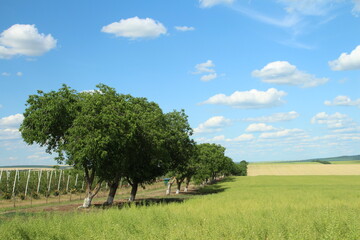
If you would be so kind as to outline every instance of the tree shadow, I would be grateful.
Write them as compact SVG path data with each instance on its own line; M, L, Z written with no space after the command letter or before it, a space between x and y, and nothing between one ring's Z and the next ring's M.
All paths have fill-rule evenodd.
M138 199L133 202L123 201L118 201L113 203L112 205L96 204L92 205L96 208L100 208L104 209L111 208L116 208L120 209L130 207L139 207L157 205L173 203L181 203L185 201L186 199L178 197L166 197L162 198L154 198Z
M106 209L111 208L116 208L120 209L130 207L137 207L157 205L175 203L182 203L191 198L191 196L202 195L217 194L225 191L228 187L223 186L221 183L231 182L235 182L235 177L227 177L216 181L209 185L204 186L187 192L180 192L182 194L163 197L159 197L141 198L137 199L133 202L129 202L126 200L117 201L110 205L98 204L94 204L93 207L98 208Z

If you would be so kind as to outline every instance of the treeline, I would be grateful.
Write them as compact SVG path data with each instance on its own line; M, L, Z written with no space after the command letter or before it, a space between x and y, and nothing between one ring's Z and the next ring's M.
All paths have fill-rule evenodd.
M102 183L106 182L109 187L108 205L112 203L121 179L125 179L131 186L130 201L134 201L138 188L153 182L158 178L165 175L173 176L177 183L179 188L184 180L188 186L191 179L197 182L212 181L218 177L231 174L238 175L244 174L244 170L225 155L225 148L215 144L196 144L190 137L193 133L184 110L164 113L157 104L146 99L117 93L114 89L99 83L97 90L91 91L78 92L65 85L57 91L45 92L39 91L34 95L29 96L20 131L25 142L32 144L36 143L46 148L47 153L56 154L56 160L60 163L66 163L84 172L85 190L85 196L83 207L89 207L93 198L99 191Z

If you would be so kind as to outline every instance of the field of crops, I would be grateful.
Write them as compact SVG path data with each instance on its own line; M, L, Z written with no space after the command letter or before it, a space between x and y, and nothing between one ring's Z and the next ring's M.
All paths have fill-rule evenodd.
M277 239L360 239L360 176L258 176L256 177L243 177L231 178L222 183L206 187L201 191L202 195L198 195L182 203L163 204L144 207L114 208L106 210L94 209L85 212L79 211L60 213L55 212L32 215L10 217L0 222L0 239Z
M307 162L301 163L272 163L250 164L248 166L248 176L271 175L360 175L360 164L348 162L344 163L338 162L335 164L326 164Z

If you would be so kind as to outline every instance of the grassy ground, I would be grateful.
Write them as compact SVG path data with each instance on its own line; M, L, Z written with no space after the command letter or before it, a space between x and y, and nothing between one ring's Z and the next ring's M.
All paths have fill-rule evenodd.
M360 175L360 164L350 164L352 163L341 164L340 162L336 164L323 164L314 162L312 163L287 163L249 164L248 167L248 176L269 175Z
M246 177L230 178L226 181L202 189L199 194L188 200L168 204L169 201L149 206L114 208L106 210L95 208L85 212L81 211L41 213L36 215L16 216L0 222L0 239L360 239L360 176L259 176L255 177Z

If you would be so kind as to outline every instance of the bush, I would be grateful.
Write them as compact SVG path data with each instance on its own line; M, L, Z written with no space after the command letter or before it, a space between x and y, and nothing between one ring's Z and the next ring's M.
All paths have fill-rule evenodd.
M331 162L322 160L315 160L312 162L317 162L323 164L331 164Z
M75 194L77 192L76 188L72 188L74 189L70 189L70 192L71 194Z
M55 196L59 196L60 195L60 191L59 190L55 190L53 194Z
M33 192L31 195L33 199L40 199L40 195L36 192Z
M2 197L4 198L2 199L8 199L6 200L11 199L12 195L11 193L5 192L4 192Z
M21 200L25 200L26 198L25 194L20 194L20 198Z

